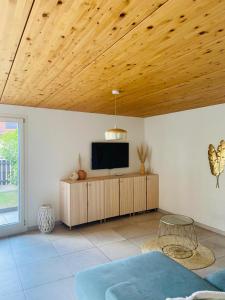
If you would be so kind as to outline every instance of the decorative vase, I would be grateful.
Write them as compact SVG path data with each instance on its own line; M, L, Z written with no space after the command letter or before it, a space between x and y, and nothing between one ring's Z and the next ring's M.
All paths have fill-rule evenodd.
M145 164L143 163L141 163L140 169L140 173L141 175L145 175Z
M55 226L55 222L54 211L52 207L48 205L44 205L40 207L38 213L38 224L39 230L43 233L48 233L52 232Z
M145 169L145 162L148 156L148 146L141 145L140 147L137 147L137 151L139 159L141 164L140 169L140 173L141 175L145 175L146 174Z
M78 170L77 172L78 176L78 180L85 180L87 176L87 173L83 170Z

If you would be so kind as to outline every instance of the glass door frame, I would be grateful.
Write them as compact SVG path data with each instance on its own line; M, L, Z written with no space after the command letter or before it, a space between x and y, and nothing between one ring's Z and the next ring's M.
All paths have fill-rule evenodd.
M27 231L26 221L25 206L25 150L25 118L10 117L2 115L0 115L0 122L14 122L18 123L18 145L19 149L18 162L19 181L18 188L18 217L19 219L17 223L13 223L4 225L0 225L0 237L18 234Z

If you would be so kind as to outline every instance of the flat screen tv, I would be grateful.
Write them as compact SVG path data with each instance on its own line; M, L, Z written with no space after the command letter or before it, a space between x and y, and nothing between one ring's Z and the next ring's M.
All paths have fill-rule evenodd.
M122 168L129 167L129 143L115 143L93 142L92 145L92 168L93 170L102 169L107 169Z

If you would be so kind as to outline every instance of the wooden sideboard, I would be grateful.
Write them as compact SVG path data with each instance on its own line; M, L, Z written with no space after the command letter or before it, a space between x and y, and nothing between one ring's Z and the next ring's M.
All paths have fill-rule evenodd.
M158 208L159 204L159 179L157 174L151 174L141 175L137 173L133 173L120 176L105 176L88 178L88 179L80 181L62 180L60 183L60 215L61 221L70 227L81 224L109 218L117 216L135 213Z

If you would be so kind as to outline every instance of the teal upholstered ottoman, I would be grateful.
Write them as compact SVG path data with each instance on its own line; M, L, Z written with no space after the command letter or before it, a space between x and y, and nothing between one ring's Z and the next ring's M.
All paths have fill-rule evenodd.
M206 279L209 282L214 286L220 290L223 291L225 291L225 269L218 271L207 276Z
M188 270L163 254L159 252L149 252L149 253L113 262L103 265L78 273L75 278L75 290L78 300L165 300L166 297L185 297L199 290L217 290L213 285L198 276L194 273Z

